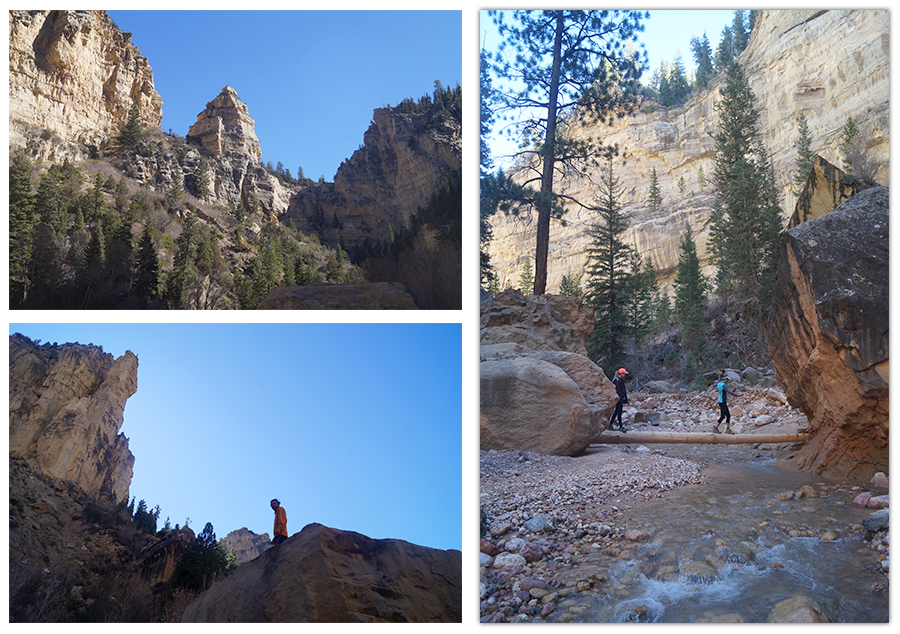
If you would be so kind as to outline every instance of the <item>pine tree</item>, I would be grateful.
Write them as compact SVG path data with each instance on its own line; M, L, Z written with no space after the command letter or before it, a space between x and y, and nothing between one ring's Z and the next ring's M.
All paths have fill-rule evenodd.
M674 281L675 299L674 315L682 327L682 343L688 350L696 350L704 332L707 303L707 283L700 270L700 263L690 225L686 222L680 245L679 259L676 276Z
M707 182L702 165L698 166L697 181L698 187L701 191L706 187Z
M672 97L672 104L681 104L686 100L690 92L690 86L687 79L681 53L677 52L670 68L669 85Z
M662 199L659 187L656 168L654 167L651 172L650 187L648 197L648 201L650 205L650 210L654 213L658 211L662 203Z
M525 263L524 261L522 272L519 279L519 290L526 295L530 295L533 288L533 271L530 258L526 258Z
M587 270L588 278L585 291L586 303L595 310L595 327L588 342L589 353L593 356L599 355L601 367L621 361L628 332L627 316L625 312L625 298L629 278L628 271L632 249L621 241L621 237L627 228L627 222L621 210L619 180L614 174L612 152L606 151L606 164L599 185L599 194L595 208L599 215L598 221L590 226L587 231L591 241L588 251L589 263Z
M580 278L571 277L567 275L563 275L560 285L559 294L564 296L568 296L580 298L583 294L581 287Z
M600 144L592 140L571 138L561 133L564 125L580 119L595 118L604 123L614 116L623 116L633 109L639 87L637 82L647 58L637 37L644 27L641 21L649 15L638 11L557 11L490 11L502 40L491 67L498 78L509 81L510 93L500 92L504 109L515 113L511 134L518 139L525 133L537 142L532 146L523 148L523 158L532 158L541 163L539 179L535 174L534 184L540 183L540 195L534 197L534 207L537 212L534 294L541 295L546 291L551 218L561 213L561 205L554 190L554 181L561 168L582 166L595 160ZM516 52L511 55L505 54L507 48Z
M799 118L799 125L798 156L795 165L797 170L792 179L797 188L794 192L794 196L799 196L805 186L814 163L816 154L811 150L811 139L807 121L803 112L801 112Z
M746 47L749 41L749 33L745 19L745 11L741 10L735 10L733 19L732 28L734 52L735 56L741 53Z
M174 309L184 308L186 303L186 293L189 289L192 265L194 260L194 248L196 237L196 219L193 213L186 213L181 233L176 240L176 249L173 263L173 267L166 280L166 288L165 295L168 306Z
M10 307L18 307L23 300L29 280L28 263L31 259L33 214L34 202L32 194L31 163L25 151L18 151L9 166L9 255Z
M763 318L771 304L771 293L774 283L782 226L772 167L767 151L759 138L757 128L759 117L752 92L741 67L733 61L727 69L721 100L713 108L719 116L719 132L715 135L716 151L714 182L716 190L710 235L710 248L713 263L717 265L721 292L734 297L749 316Z
M705 31L702 38L693 37L690 42L691 51L696 65L695 86L699 89L707 89L714 71L712 58L713 56L711 46Z
M142 139L144 135L141 119L140 110L136 102L134 100L128 114L127 119L120 132L118 138L119 144L125 147L132 148L138 144Z
M633 340L635 350L640 350L651 328L653 290L658 287L652 265L648 268L636 250L632 249L630 253L629 271L624 298L624 306L627 317L627 334Z
M153 242L149 224L144 226L139 248L134 279L134 290L138 297L146 304L150 304L158 299L159 291L159 259Z
M733 32L730 26L725 26L721 32L720 41L716 49L715 57L714 61L715 67L717 73L722 73L726 71L728 67L735 59Z

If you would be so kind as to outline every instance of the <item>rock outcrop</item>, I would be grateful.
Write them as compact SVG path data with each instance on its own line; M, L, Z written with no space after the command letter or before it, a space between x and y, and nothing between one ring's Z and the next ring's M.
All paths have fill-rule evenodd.
M217 97L208 103L204 111L198 114L197 121L189 130L186 136L187 141L203 146L214 158L227 155L248 156L257 163L262 156L259 142L255 132L255 122L249 115L249 107L239 99L235 90L229 86L225 86Z
M357 533L329 528L319 524L311 524L281 544L266 551L256 559L242 565L228 577L216 583L185 610L181 622L380 622L389 623L412 622L462 622L462 559L460 550L443 551L389 539L376 540Z
M493 299L484 293L481 306L480 423L480 444L482 449L510 449L557 455L575 455L581 452L606 428L617 398L613 385L600 368L587 357L584 343L593 329L593 311L576 298L555 296L525 297L517 290L506 290Z
M106 137L117 134L126 120L132 103L137 103L144 123L158 128L162 119L162 99L154 87L153 74L148 61L131 41L131 34L122 32L104 11L33 11L16 10L9 12L9 112L11 145L25 145L20 141L27 127L43 129L69 142L99 146Z
M93 345L69 344L39 346L26 337L16 334L10 336L9 404L9 455L31 459L41 471L60 480L73 482L90 495L109 495L118 500L127 500L135 458L129 450L127 437L120 433L126 400L137 390L137 357L129 351L117 359Z
M853 180L840 169L832 165L820 156L817 156L802 192L799 197L793 214L788 224L788 228L792 228L805 221L831 213L840 203L866 188L866 184Z
M234 550L237 563L241 564L254 559L271 546L271 539L267 532L260 535L253 532L244 527L240 529L229 532L224 538L218 541L226 553Z
M179 529L168 532L161 540L152 542L139 553L135 564L142 577L152 585L165 582L170 579L181 556L185 551L196 539L193 530L186 526Z
M280 218L284 223L291 219L302 232L318 234L326 244L342 244L344 249L365 245L375 246L387 241L392 232L398 234L418 210L429 202L432 196L461 172L461 121L453 117L429 118L427 113L407 112L398 107L376 109L369 129L365 132L362 146L338 168L333 183L321 182L300 192L291 200L289 210Z
M798 467L843 476L871 477L875 472L888 470L889 393L888 388L889 364L888 278L889 260L889 189L880 187L865 190L844 202L833 213L805 222L787 232L782 244L773 303L774 310L769 337L769 352L779 379L790 403L809 417L809 439L798 456Z
M749 44L740 59L761 113L760 132L773 163L786 225L796 201L791 174L796 163L800 112L807 117L814 151L833 164L840 164L841 129L850 115L866 138L870 154L884 166L876 179L881 184L889 183L889 13L882 10L830 10L826 11L759 11ZM720 98L720 84L695 97L683 106L667 109L645 99L634 114L605 125L591 125L572 131L578 137L594 136L627 152L627 160L614 166L622 194L623 211L631 225L622 238L645 258L652 257L662 287L672 284L677 270L680 238L686 223L690 224L704 274L714 273L707 249L712 208L712 185L699 181L700 168L708 182L714 173L716 118L713 106ZM590 241L586 228L597 219L578 206L567 202L563 223L554 223L550 236L547 291L557 293L563 274L577 279L585 275ZM498 215L491 219L493 238L487 251L502 284L518 279L525 261L534 257L534 224ZM596 191L590 182L572 178L560 183L559 191L590 205ZM663 201L659 213L651 213L648 196L651 173L655 167ZM599 174L588 172L595 183Z
M310 285L286 287L277 287L271 290L260 304L259 310L371 310L375 309L396 310L413 310L418 309L413 299L402 284L385 282L371 283L328 285Z

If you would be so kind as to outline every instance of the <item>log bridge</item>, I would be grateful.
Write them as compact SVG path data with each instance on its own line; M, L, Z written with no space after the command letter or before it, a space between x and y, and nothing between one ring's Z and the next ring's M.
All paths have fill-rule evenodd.
M626 444L639 443L643 444L658 443L687 444L691 443L702 444L740 444L785 443L801 443L807 441L807 435L802 433L790 434L732 434L708 432L691 433L677 432L635 432L629 431L625 433L605 431L590 444Z

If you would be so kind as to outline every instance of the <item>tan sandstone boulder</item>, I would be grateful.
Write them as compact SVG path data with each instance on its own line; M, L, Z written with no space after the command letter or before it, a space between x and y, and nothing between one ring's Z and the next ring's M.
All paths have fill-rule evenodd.
M798 456L798 467L841 476L871 477L876 471L888 471L889 356L888 285L889 246L889 189L880 186L862 191L840 205L833 213L803 223L787 232L781 246L769 341L769 354L789 402L809 417L809 438Z
M371 623L434 622L462 622L462 552L455 550L443 551L392 539L371 539L361 534L329 528L319 524L310 524L283 543L266 551L254 560L243 564L228 577L216 583L185 610L181 622L367 622Z
M378 282L363 284L310 285L301 286L277 287L271 290L259 306L259 310L355 310L378 309L416 310L417 306L405 287L401 283Z

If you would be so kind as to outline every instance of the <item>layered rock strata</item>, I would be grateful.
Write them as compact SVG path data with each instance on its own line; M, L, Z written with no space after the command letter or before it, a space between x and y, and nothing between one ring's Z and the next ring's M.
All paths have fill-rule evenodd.
M26 337L16 334L10 336L9 407L9 454L13 456L31 459L42 472L59 480L72 481L92 496L108 495L117 500L127 500L135 459L128 447L128 439L120 433L126 401L137 389L137 357L129 351L117 359L93 345L69 344L39 346Z
M615 389L602 370L587 357L585 343L593 328L593 311L576 298L547 295L526 299L519 291L507 290L492 298L484 293L481 306L480 399L480 444L482 449L510 449L556 455L575 455L581 452L605 430L617 399Z
M417 623L438 622L460 622L462 617L462 552L455 550L443 551L392 539L371 539L361 534L311 524L281 544L266 551L254 560L243 564L227 578L216 583L185 610L181 622L320 622Z
M10 139L14 145L21 138L25 127L31 126L53 132L66 141L99 146L106 137L117 134L126 120L133 102L138 104L144 124L158 128L162 119L162 99L154 87L153 74L148 61L131 41L131 34L122 32L104 11L16 11L9 11L9 99Z
M833 164L840 164L841 131L850 115L866 139L871 157L883 164L876 181L888 185L889 135L889 12L876 10L831 10L827 11L759 11L750 42L740 59L761 113L759 130L773 163L786 225L797 199L791 177L797 157L800 112L806 115L812 140L812 150ZM666 287L674 280L678 261L680 237L687 222L692 230L704 274L713 274L706 245L713 202L711 180L714 169L716 121L714 105L720 98L720 84L695 97L683 106L667 109L650 100L644 100L634 115L615 120L611 125L595 124L573 130L575 137L594 137L610 144L618 144L627 158L613 167L621 188L621 203L630 225L623 238L645 258L652 257L661 284ZM585 276L590 239L586 230L598 218L574 204L566 202L565 223L552 224L549 249L547 292L557 292L563 275L577 278ZM499 215L492 217L493 239L487 251L503 285L518 280L526 259L534 259L534 224ZM572 178L561 181L557 190L590 206L597 191L590 181ZM650 176L655 167L663 202L659 212L652 214L648 199ZM589 169L588 176L597 183L600 174Z
M368 243L373 247L379 243L387 241L391 232L398 233L418 209L426 205L435 193L461 171L461 123L451 118L442 119L439 123L423 120L421 115L405 113L393 108L379 108L374 111L372 123L364 135L363 145L339 167L333 183L321 182L300 192L291 200L289 208L281 221L291 220L304 232L318 234L327 244L340 245L347 249Z
M833 213L807 221L788 231L782 244L773 303L774 309L769 337L769 352L778 377L791 404L805 413L809 419L809 439L798 455L797 464L802 468L844 476L867 477L888 467L889 392L889 331L888 290L889 248L889 189L881 187L864 190L841 204Z

